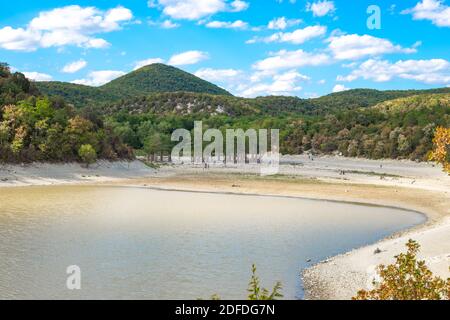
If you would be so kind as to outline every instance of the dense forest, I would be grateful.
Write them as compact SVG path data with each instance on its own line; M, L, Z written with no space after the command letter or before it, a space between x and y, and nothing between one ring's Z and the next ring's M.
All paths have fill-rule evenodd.
M223 131L230 128L280 128L282 154L297 154L305 152L345 155L355 157L426 160L433 145L433 137L437 127L450 128L450 89L382 91L367 89L358 89L337 93L314 99L301 99L297 97L271 96L251 99L236 97L214 85L173 67L156 64L140 69L98 88L56 82L44 83L31 83L20 73L11 74L4 64L0 81L0 103L2 107L0 115L0 144L3 160L11 161L24 160L55 160L60 161L80 159L79 148L83 145L92 145L99 157L111 159L131 156L131 148L150 155L163 153L168 154L174 144L171 140L171 133L178 128L192 129L195 121L202 120L204 129L217 128Z
M427 154L432 148L432 141L436 126L450 127L450 94L435 94L419 95L387 101L371 107L337 111L315 115L308 112L297 114L288 112L276 116L250 105L243 103L243 107L235 110L236 105L221 105L221 112L217 113L218 106L208 108L201 96L189 102L185 102L186 94L180 94L176 100L172 94L168 100L153 96L132 101L129 105L122 104L108 108L107 122L126 143L137 149L147 148L150 153L159 148L163 151L171 150L170 136L172 131L178 128L192 129L194 120L202 120L205 128L218 128L223 131L229 128L279 128L281 137L281 151L285 154L298 154L308 151L315 153L336 153L353 157L358 156L370 158L402 158L416 160L426 160ZM158 147L152 148L148 146L148 140L158 140ZM165 141L167 145L160 142Z
M7 64L1 63L0 68L0 162L9 162L52 161L82 161L87 155L83 150L90 149L89 158L102 158L106 159L133 158L132 149L122 143L119 136L104 124L101 118L89 109L78 111L59 97L50 97L41 96L34 84L27 79L20 73L11 73Z

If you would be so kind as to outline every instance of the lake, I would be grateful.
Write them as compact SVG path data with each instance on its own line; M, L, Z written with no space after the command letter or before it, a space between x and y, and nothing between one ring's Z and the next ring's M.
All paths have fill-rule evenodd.
M246 290L250 275L251 264L256 263L263 287L271 287L277 279L283 283L283 293L286 299L302 298L301 270L328 257L374 242L393 233L424 222L426 217L418 213L394 208L294 198L166 191L127 187L60 186L56 187L28 187L0 189L0 298L27 299L187 299L208 298L214 293L225 299L246 299ZM66 285L66 268L74 264L81 268L81 290L67 290Z

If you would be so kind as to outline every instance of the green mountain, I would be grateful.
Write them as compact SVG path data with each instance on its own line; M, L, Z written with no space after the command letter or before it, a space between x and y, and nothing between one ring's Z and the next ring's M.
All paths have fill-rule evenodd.
M122 95L129 95L134 96L157 92L175 92L182 91L186 92L205 93L219 95L230 95L230 93L219 87L180 69L162 64L153 64L139 69L112 81L101 88L105 90L118 92Z
M186 72L174 67L161 64L152 64L131 72L100 87L93 87L61 82L36 82L36 85L42 94L52 96L61 96L68 102L78 107L116 102L123 99L145 96L153 93L164 92L182 92L203 93L215 95L223 95L232 96L229 92L215 85Z
M194 115L202 116L207 115L222 115L234 117L245 116L274 116L278 117L287 116L322 116L338 112L369 108L381 103L408 97L423 97L425 101L436 94L450 94L450 87L441 89L397 91L380 91L368 89L358 89L337 93L314 99L302 99L297 97L279 96L270 96L254 98L244 98L232 96L214 95L202 93L172 92L155 93L145 96L138 96L103 105L102 112L106 114L112 115L118 112L124 112L132 114L141 114L150 113L160 115L181 115L185 116Z
M296 97L274 96L260 97L252 99L236 97L211 84L175 68L162 65L152 65L133 72L99 88L58 82L44 83L32 83L20 73L12 74L7 65L0 63L0 161L7 162L41 160L60 161L75 160L79 158L78 151L81 144L92 144L99 157L110 159L129 157L131 149L167 153L173 145L169 138L174 130L180 128L192 130L194 121L202 119L205 128L216 128L223 130L230 128L279 128L282 154L298 154L308 152L372 158L394 158L424 160L433 145L433 137L436 127L450 127L450 88L426 90L399 90L381 91L369 89L358 89L335 93L315 99L303 99ZM76 110L56 96L61 96L80 108ZM159 141L157 150L150 149L152 141ZM40 92L52 96L48 99L42 96Z

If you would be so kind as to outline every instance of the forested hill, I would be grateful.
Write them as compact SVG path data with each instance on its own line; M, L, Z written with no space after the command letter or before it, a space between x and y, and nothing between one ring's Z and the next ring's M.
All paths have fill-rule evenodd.
M40 161L56 162L77 161L89 162L99 158L115 160L125 158L130 159L134 156L131 149L123 143L119 136L110 128L104 125L102 118L88 108L81 110L76 110L59 97L49 97L41 96L33 84L22 74L17 72L12 73L7 64L0 63L0 163L6 162L10 163Z
M184 71L174 67L161 64L153 64L141 68L116 79L100 87L93 87L61 82L37 82L36 85L43 94L51 96L60 96L77 107L117 102L123 99L146 96L153 93L168 92L187 92L231 96L229 92L213 84Z
M218 95L231 95L229 92L213 84L187 72L174 67L162 64L152 64L129 73L102 86L103 90L118 92L123 96L127 95L132 96L143 95L155 92L175 92L182 91L186 92L203 93Z
M363 108L368 108L400 97L423 96L429 97L433 94L444 93L450 93L450 88L440 88L442 89L397 91L380 91L368 89L356 89L338 93L334 93L326 96L314 99L302 99L297 97L277 96L258 97L252 99L229 96L180 92L157 93L146 96L139 96L128 99L123 99L115 103L109 103L101 107L103 112L110 115L119 112L126 112L134 114L152 113L162 115L225 115L234 117L241 116L275 116L279 117L288 115L295 116L323 116L332 113Z
M370 107L385 101L401 98L420 95L425 95L443 93L450 93L450 88L436 88L438 89L420 90L392 90L382 91L371 89L354 89L331 94L310 100L311 104L319 107L323 110L349 110L361 107Z
M59 89L61 94L53 95L55 91L49 97L41 96L35 87L42 88L46 83L31 83L20 73L12 73L4 65L0 70L0 161L46 160L53 161L81 160L80 147L85 144L93 145L97 156L105 158L121 158L130 156L130 148L144 151L148 154L168 153L174 145L170 138L173 131L180 128L192 129L194 121L202 119L205 128L216 128L222 130L229 128L280 128L281 150L283 154L297 154L307 152L330 154L337 153L347 156L357 156L369 158L393 158L425 160L432 147L436 127L450 127L450 88L425 90L381 91L366 89L358 89L341 92L314 99L302 99L297 97L269 96L250 99L237 97L227 94L217 94L215 87L208 86L214 92L145 92L153 84L139 84L141 75L139 70L99 88L52 82L52 90ZM121 95L127 87L132 87L133 97ZM63 96L80 108L74 108L59 96ZM181 78L193 79L188 74L182 73ZM195 89L198 82L186 82ZM173 67L160 66L166 71ZM140 71L149 74L146 67ZM163 85L156 90L166 90ZM170 80L163 82L170 87ZM175 82L174 88L180 89Z

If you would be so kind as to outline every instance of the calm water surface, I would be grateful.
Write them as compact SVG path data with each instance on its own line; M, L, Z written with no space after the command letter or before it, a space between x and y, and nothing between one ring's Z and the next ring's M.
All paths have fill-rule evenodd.
M223 298L236 299L245 298L251 263L256 263L263 285L269 287L277 280L282 281L285 299L301 298L303 293L300 275L302 269L323 259L375 241L395 232L423 222L425 218L419 214L398 209L303 199L162 191L134 188L104 187L33 187L27 188L0 189L0 298L119 299L189 299L206 298L216 293ZM70 292L66 287L66 267L77 264L82 270L82 290Z

